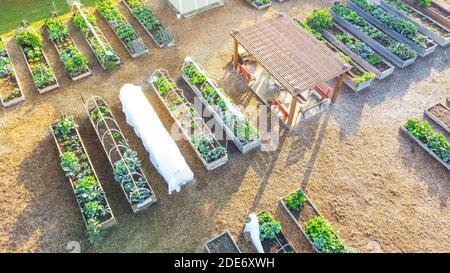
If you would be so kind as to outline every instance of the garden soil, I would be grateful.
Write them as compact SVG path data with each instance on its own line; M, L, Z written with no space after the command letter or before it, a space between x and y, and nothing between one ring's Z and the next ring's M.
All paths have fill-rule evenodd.
M166 0L154 0L149 4L165 24L174 32L177 44L175 48L159 49L121 3L119 6L150 48L150 54L133 60L104 20L97 15L100 27L122 59L120 67L114 72L103 71L79 31L68 21L75 44L90 58L93 75L76 83L64 74L55 49L45 37L45 51L61 85L58 89L42 95L38 94L19 49L11 38L6 43L24 90L26 102L12 108L0 108L0 252L69 252L78 241L83 252L205 252L204 242L226 229L230 231L243 252L256 251L242 233L246 215L267 209L281 221L283 229L297 252L312 252L311 247L278 202L280 198L299 188L304 189L317 208L339 234L346 245L362 252L448 252L450 248L450 172L426 152L399 132L399 127L410 117L423 118L424 110L450 95L450 49L438 48L435 53L404 69L398 69L387 79L373 82L371 87L357 94L345 87L330 110L310 119L294 130L282 132L277 150L271 152L255 151L241 155L232 142L228 143L229 163L208 173L186 140L177 141L178 146L195 174L196 181L182 189L180 193L168 194L167 185L152 166L142 144L125 120L118 97L120 87L126 83L140 84L168 130L174 122L145 80L157 68L166 68L174 78L180 79L180 68L186 55L197 59L236 102L244 106L260 104L241 77L231 70L232 40L228 33L233 29L251 25L270 17L276 11L286 12L290 16L302 19L315 9L331 5L332 1L296 0L273 4L271 8L261 11L252 8L243 0L228 0L223 7L180 21ZM49 125L62 113L73 114L79 124L79 130L118 222L99 245L91 245L86 241L84 224L70 185L60 169L56 146L49 132ZM90 95L99 95L106 99L131 145L140 154L144 170L158 198L158 202L141 213L133 214L120 187L112 178L112 170L86 114L83 103ZM192 96L191 90L179 80L187 95Z

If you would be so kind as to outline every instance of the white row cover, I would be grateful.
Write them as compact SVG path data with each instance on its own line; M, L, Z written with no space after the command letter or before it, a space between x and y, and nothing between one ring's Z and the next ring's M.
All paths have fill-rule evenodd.
M179 192L182 186L194 180L194 175L185 160L175 142L171 136L164 127L156 113L142 91L142 87L129 84L125 84L120 91L120 99L122 106L122 110L126 116L127 123L134 127L135 134L141 138L144 146L148 152L152 163L159 173L165 180L168 184L170 195L174 190Z
M265 253L260 239L260 229L258 217L255 213L250 213L252 214L249 214L246 220L246 223L245 227L244 232L248 232L250 235L252 242L259 253Z

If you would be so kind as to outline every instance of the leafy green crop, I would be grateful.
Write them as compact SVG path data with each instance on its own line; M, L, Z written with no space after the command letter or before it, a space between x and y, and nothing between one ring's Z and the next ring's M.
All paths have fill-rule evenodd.
M226 152L225 148L220 146L218 147L215 146L213 140L208 139L205 135L201 135L194 137L192 140L193 145L197 150L200 154L203 159L207 162L212 162L224 156L225 156Z
M168 92L176 88L176 84L170 79L164 76L162 76L158 78L155 83L160 95L163 96L167 95Z
M333 19L330 13L327 9L321 9L319 10L314 10L312 14L311 15L307 17L305 21L308 26L315 31L320 33L321 32L325 29L327 29L331 27L333 23Z
M60 120L54 127L55 134L58 139L62 140L66 140L69 134L77 127L74 120L72 116L62 116Z
M303 208L304 203L306 199L306 198L303 192L303 191L298 190L300 191L297 191L284 198L283 201L288 208L292 210L296 210L297 211Z
M70 35L69 32L68 27L58 18L49 18L45 20L45 27L47 28L48 36L49 34L49 39L54 42L62 42L67 39L68 39Z
M89 71L89 62L87 58L87 57L80 53L78 49L73 46L70 46L62 50L60 54L60 58L63 63L65 72L73 77L80 75Z
M90 243L95 243L103 239L105 234L105 232L100 228L100 224L98 220L93 218L92 218L88 220L87 227L87 238Z
M310 240L311 240L314 246L322 253L339 253L348 252L344 246L341 242L337 237L334 232L331 228L322 217L318 216L310 220L305 223L305 232Z
M56 83L54 71L49 67L46 65L41 63L41 64L31 66L32 74L37 87L41 89L52 85Z
M43 41L42 37L38 32L26 27L20 27L16 32L16 40L19 45L23 47L40 48L42 47L42 43Z
M60 161L61 167L66 174L66 176L73 177L79 172L80 168L80 166L78 158L74 152L64 152L60 157Z
M344 43L350 50L364 59L370 64L373 65L377 65L381 63L382 62L382 58L376 53L367 45L363 42L346 33L342 33L344 34L340 34L336 35L336 39Z
M414 118L410 118L404 126L408 130L408 134L416 138L426 145L427 147L439 157L448 165L450 162L450 145L442 134L435 132L427 121L420 121Z
M413 2L418 5L425 8L428 7L430 7L432 3L432 0L414 0Z
M270 240L271 239L275 238L276 235L280 233L281 229L281 225L279 221L273 219L272 215L268 212L262 212L258 217L260 229L260 237L261 241L268 239Z

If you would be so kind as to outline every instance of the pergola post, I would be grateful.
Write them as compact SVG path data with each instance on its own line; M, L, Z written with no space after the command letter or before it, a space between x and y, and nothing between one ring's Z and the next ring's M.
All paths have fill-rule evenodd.
M343 81L344 81L345 73L343 73L338 77L336 85L334 89L333 95L330 102L334 104L337 98L342 87Z
M239 44L237 40L235 38L234 41L234 48L233 61L233 65L236 70L238 67L238 52Z
M293 126L292 125L294 118L297 102L297 99L295 95L292 95L292 99L290 105L290 109L288 119L288 125L291 126Z

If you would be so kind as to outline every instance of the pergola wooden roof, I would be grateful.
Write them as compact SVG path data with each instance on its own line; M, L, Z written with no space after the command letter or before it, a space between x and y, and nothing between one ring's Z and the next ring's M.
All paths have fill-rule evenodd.
M338 56L314 37L298 26L294 20L286 15L280 13L269 19L263 21L251 26L238 30L232 30L231 35L235 40L236 44L243 46L250 54L254 56L269 73L292 94L296 95L305 90L311 89L319 84L333 79L347 72L351 67Z

